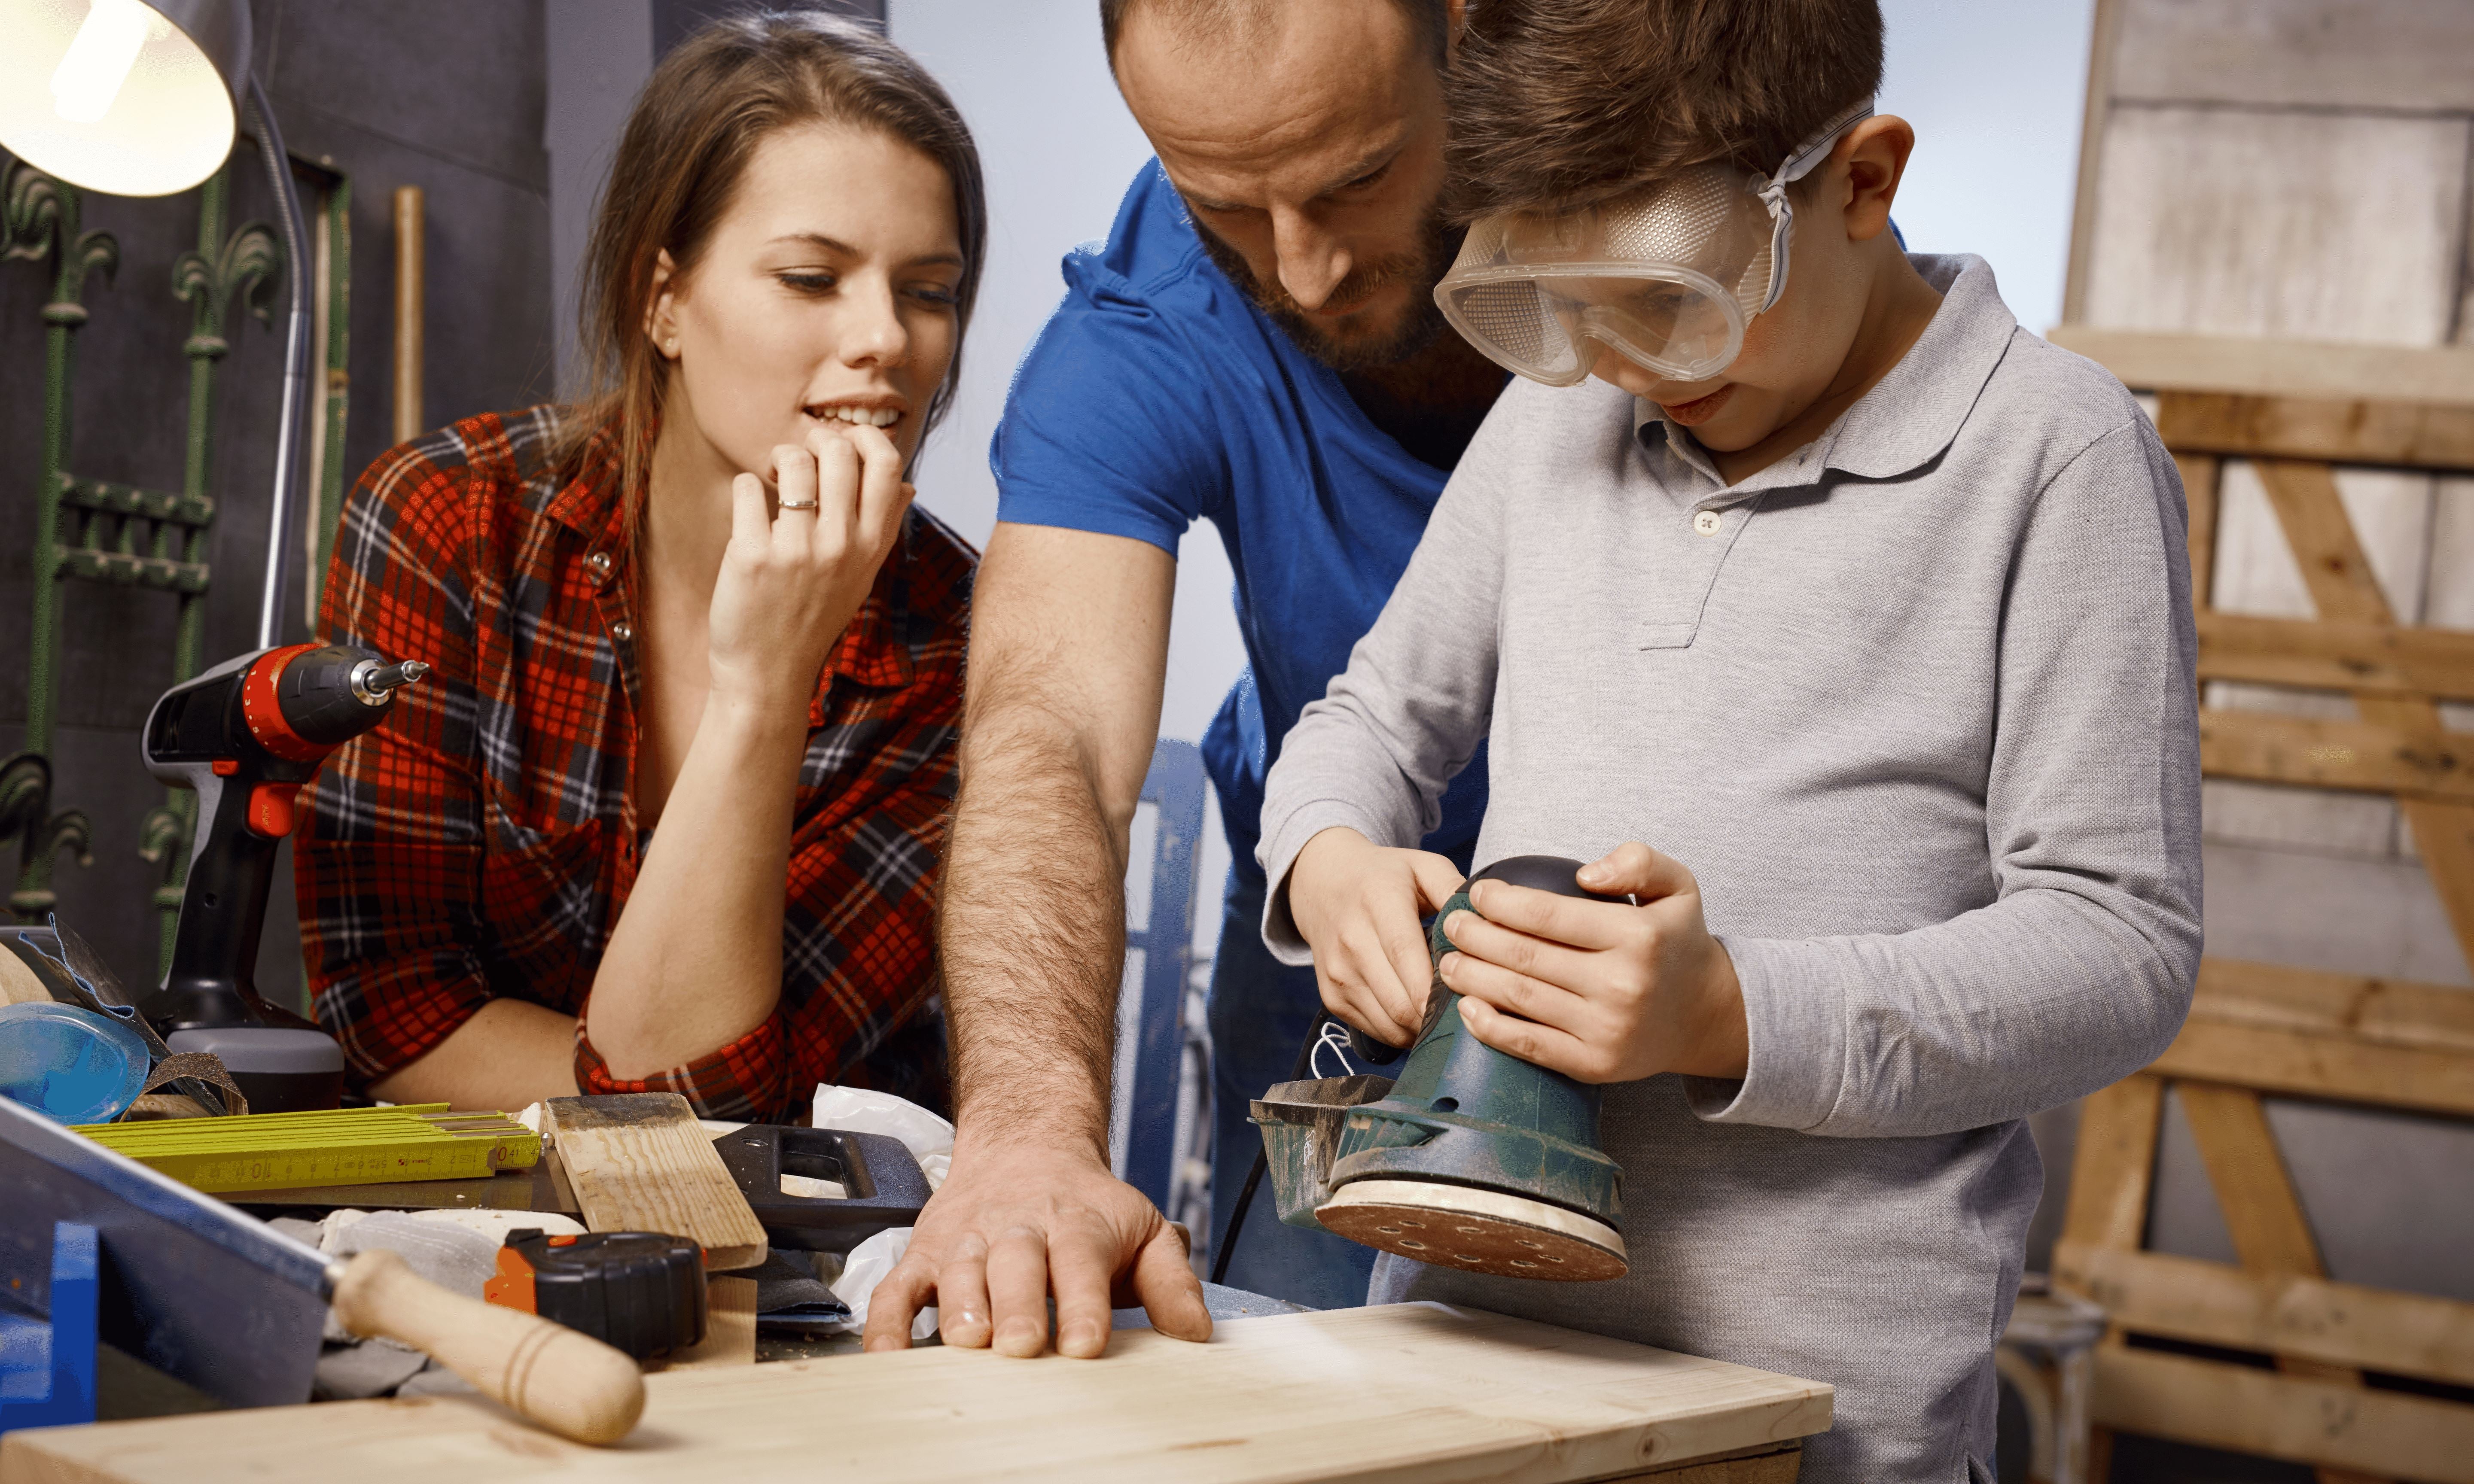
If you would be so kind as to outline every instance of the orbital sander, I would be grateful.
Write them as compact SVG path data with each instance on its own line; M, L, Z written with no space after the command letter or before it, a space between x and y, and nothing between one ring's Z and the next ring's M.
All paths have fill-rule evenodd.
M1488 1046L1467 1032L1455 994L1437 977L1430 986L1425 1024L1395 1081L1358 1077L1281 1085L1253 1106L1269 1148L1290 1153L1273 1161L1284 1223L1320 1227L1366 1245L1435 1265L1508 1277L1577 1281L1617 1278L1627 1271L1619 1195L1621 1169L1596 1146L1601 1089ZM1431 959L1452 951L1442 925L1455 911L1471 910L1467 887L1489 879L1581 898L1623 902L1578 887L1579 861L1530 854L1507 859L1481 871L1443 906L1430 932ZM1378 1089L1377 1100L1335 1107Z

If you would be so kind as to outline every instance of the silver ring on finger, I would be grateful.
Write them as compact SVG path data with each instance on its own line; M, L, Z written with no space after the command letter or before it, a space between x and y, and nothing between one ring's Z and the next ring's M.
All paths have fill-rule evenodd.
M820 508L820 500L812 499L804 501L791 501L786 500L778 502L778 509L782 511L813 511Z

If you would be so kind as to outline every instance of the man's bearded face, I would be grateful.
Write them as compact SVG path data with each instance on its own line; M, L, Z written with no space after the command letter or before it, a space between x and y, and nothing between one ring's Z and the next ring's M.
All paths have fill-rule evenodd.
M1370 317L1333 320L1307 314L1276 280L1260 279L1234 250L1200 221L1195 224L1198 236L1214 264L1310 357L1343 373L1395 364L1426 348L1446 326L1432 292L1457 253L1461 232L1430 206L1423 219L1416 247L1354 267L1326 301L1341 307L1359 302L1380 290L1398 283L1412 290L1405 304L1379 322Z

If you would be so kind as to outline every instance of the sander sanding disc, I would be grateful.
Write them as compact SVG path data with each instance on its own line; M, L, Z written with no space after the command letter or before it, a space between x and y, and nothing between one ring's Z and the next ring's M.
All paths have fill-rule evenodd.
M1626 1249L1618 1231L1595 1219L1530 1198L1469 1186L1402 1180L1360 1180L1342 1186L1314 1214L1325 1228L1357 1242L1434 1265L1507 1277L1572 1281L1598 1281L1622 1277L1627 1271Z

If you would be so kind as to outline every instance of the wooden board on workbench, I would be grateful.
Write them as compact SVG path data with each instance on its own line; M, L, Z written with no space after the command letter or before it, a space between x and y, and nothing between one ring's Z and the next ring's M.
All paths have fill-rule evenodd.
M705 1247L709 1270L725 1271L760 1265L767 1254L766 1236L685 1098L670 1092L550 1099L546 1108L562 1167L590 1231L647 1231L687 1237Z
M600 1450L558 1441L473 1397L332 1403L13 1433L0 1440L0 1484L265 1484L349 1479L355 1484L479 1484L558 1478L622 1484L725 1478L735 1484L843 1479L924 1483L996 1479L1253 1484L1257 1481L1490 1480L1510 1484L1621 1479L1720 1455L1773 1449L1829 1427L1832 1391L1826 1385L1483 1312L1424 1304L1272 1316L1224 1323L1206 1346L1138 1330L1119 1331L1102 1360L1021 1359L949 1348L648 1376L644 1420L622 1446ZM1770 1482L1778 1464L1713 1474L1713 1479Z
M756 1365L756 1324L759 1285L755 1279L723 1275L708 1279L708 1312L705 1337L696 1347L671 1353L658 1369L680 1370Z

